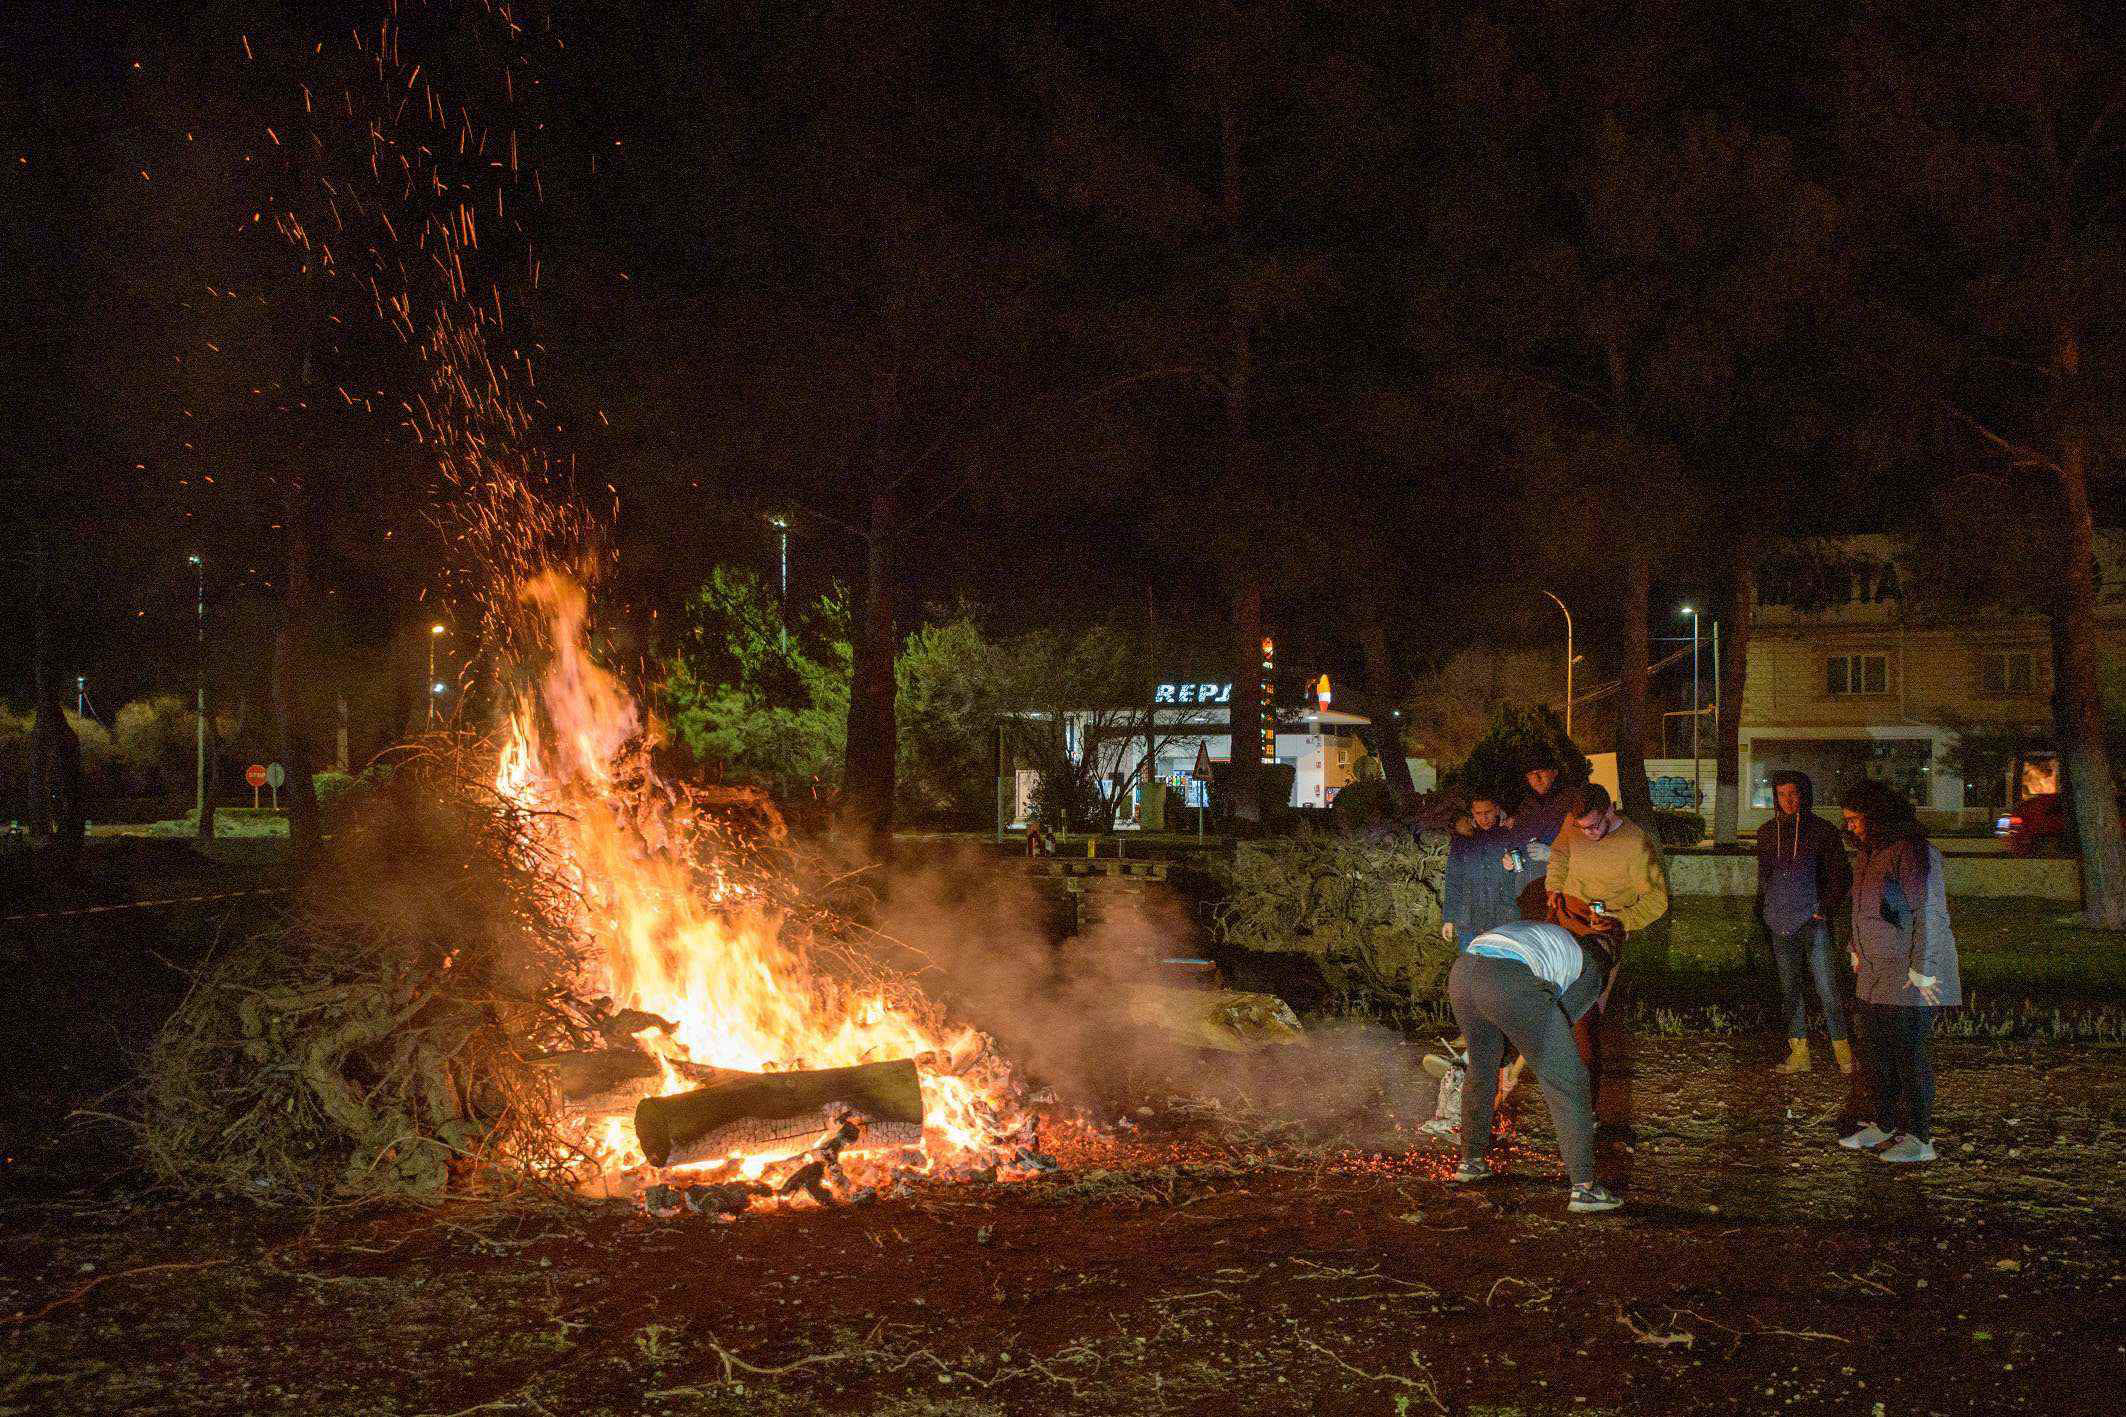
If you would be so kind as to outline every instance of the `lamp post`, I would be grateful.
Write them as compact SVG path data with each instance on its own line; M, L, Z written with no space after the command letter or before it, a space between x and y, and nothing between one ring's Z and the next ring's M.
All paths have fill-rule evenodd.
M435 677L435 649L437 640L446 632L446 626L440 622L431 625L426 680L429 686L428 722L432 727L437 716L437 698L441 691L441 686Z
M779 548L779 645L787 652L789 545L789 518L782 514L775 514L768 518L769 525L778 532Z
M1702 810L1702 774L1700 752L1700 691L1699 678L1700 614L1693 606L1684 605L1681 612L1691 618L1693 630L1692 641L1692 739L1694 810Z
M212 819L208 814L206 798L207 768L207 727L205 685L205 614L203 557L193 553L187 560L196 572L196 781L195 806L198 835L211 838L213 831Z
M1575 658L1573 651L1573 627L1571 615L1563 600L1545 589L1542 594L1551 599L1563 613L1566 627L1566 666L1564 726L1568 739L1572 736L1573 679Z

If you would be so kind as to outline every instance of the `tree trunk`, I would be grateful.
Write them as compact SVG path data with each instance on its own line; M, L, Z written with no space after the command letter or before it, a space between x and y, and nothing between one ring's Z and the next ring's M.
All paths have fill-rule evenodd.
M33 638L35 714L30 740L29 801L29 829L32 842L71 854L80 848L85 834L82 763L78 736L65 716L53 655L48 558L42 546L36 552L35 625Z
M313 531L313 501L300 475L290 482L285 515L288 555L283 620L275 639L273 670L273 704L279 761L283 767L292 862L299 877L315 864L322 838L312 773L314 760L309 739L304 696L313 684L309 647L314 612L310 563Z
M1236 597L1234 615L1234 684L1229 709L1230 737L1228 780L1231 798L1230 815L1241 822L1260 823L1263 815L1260 741L1262 736L1263 708L1260 694L1262 650L1261 595L1259 583L1244 584Z
M1738 541L1732 550L1727 628L1717 691L1718 714L1714 837L1716 846L1735 846L1739 838L1739 806L1742 789L1739 768L1739 735L1747 673L1747 659L1754 619L1754 547L1747 539Z
M1648 720L1650 559L1648 552L1635 542L1627 545L1623 656L1616 747L1620 810L1657 839L1643 751Z
M1372 721L1375 752L1380 760L1384 779L1398 817L1414 814L1418 795L1405 751L1401 724L1394 714L1401 697L1400 684L1389 659L1377 592L1368 586L1358 597L1361 645L1366 665L1365 713Z
M889 840L895 792L896 717L894 661L896 599L892 558L897 512L896 499L891 492L880 492L871 501L863 614L856 630L845 749L844 790L848 823L880 848Z
M2059 370L2069 384L2070 421L2062 442L2059 473L2065 503L2066 563L2057 641L2064 647L2056 667L2056 720L2075 830L2080 846L2085 921L2094 928L2126 929L2126 856L2104 730L2098 670L2097 573L2093 521L2086 480L2087 439L2079 420L2079 349L2071 333L2061 340Z
M1226 428L1226 488L1238 526L1251 530L1258 524L1254 499L1258 469L1251 440L1249 406L1251 388L1253 304L1246 279L1243 189L1240 147L1241 97L1237 52L1237 17L1232 3L1221 7L1220 202L1227 263L1228 364L1223 403ZM1228 778L1232 799L1231 814L1236 820L1259 824L1264 811L1260 745L1264 708L1260 692L1263 631L1260 582L1251 577L1238 588L1235 604L1235 680L1229 715L1231 728Z

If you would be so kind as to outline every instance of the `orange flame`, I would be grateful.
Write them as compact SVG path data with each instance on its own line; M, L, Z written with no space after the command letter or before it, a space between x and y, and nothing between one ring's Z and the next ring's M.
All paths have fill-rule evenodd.
M551 628L551 658L537 692L522 695L512 711L493 780L499 796L530 812L581 901L579 925L594 943L594 981L620 1006L654 1013L676 1024L669 1041L647 1031L639 1037L655 1053L716 1067L758 1072L916 1058L923 1076L926 1151L931 1162L972 1160L1002 1141L1006 1099L955 1072L982 1047L973 1029L946 1030L921 998L857 990L819 972L784 938L783 921L773 909L713 874L706 881L682 849L699 828L683 800L658 788L640 759L643 720L631 695L588 653L586 594L572 579L547 571L521 592ZM615 1170L643 1160L627 1118L609 1118L594 1143ZM679 1092L697 1085L667 1065L661 1093Z

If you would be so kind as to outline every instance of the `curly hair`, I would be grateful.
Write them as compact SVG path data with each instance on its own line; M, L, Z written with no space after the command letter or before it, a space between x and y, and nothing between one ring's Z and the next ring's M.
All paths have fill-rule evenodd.
M1849 787L1842 795L1840 807L1861 816L1866 825L1866 840L1872 845L1903 839L1925 841L1925 832L1917 818L1913 803L1903 793L1879 781L1867 778Z

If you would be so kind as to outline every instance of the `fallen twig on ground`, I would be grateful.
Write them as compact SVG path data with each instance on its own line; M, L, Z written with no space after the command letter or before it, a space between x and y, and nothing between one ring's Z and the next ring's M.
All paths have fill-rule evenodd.
M1672 1346L1693 1347L1695 1342L1695 1333L1673 1329L1662 1332L1642 1326L1629 1315L1620 1304L1616 1309L1616 1320L1634 1336L1634 1342L1667 1348Z
M1416 1380L1392 1373L1370 1373L1350 1363L1327 1347L1295 1331L1293 1336L1303 1345L1321 1353L1346 1371L1367 1381L1397 1383L1423 1397L1443 1414L1448 1412L1429 1373L1413 1350L1411 1358L1420 1375Z
M19 1326L39 1320L61 1307L77 1302L100 1285L110 1280L132 1277L147 1273L204 1269L226 1263L227 1258L192 1262L174 1262L146 1266L99 1275L73 1291L52 1301L32 1312L18 1312L0 1319L0 1324Z

